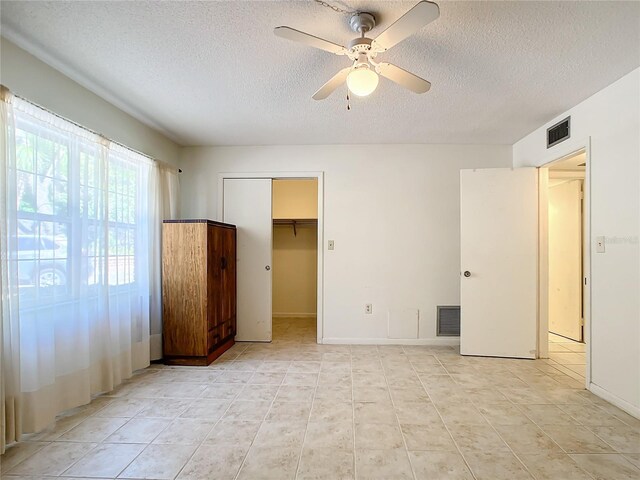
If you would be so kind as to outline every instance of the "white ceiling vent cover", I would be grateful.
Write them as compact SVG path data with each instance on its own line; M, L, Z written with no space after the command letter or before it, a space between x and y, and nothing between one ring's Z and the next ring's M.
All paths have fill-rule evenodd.
M552 126L547 129L547 149L570 138L570 123L571 117L569 116Z

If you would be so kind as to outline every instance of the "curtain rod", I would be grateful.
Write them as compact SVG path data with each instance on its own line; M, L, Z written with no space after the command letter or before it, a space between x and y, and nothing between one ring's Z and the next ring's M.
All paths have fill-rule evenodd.
M2 100L7 101L7 93L9 93L13 96L42 110L54 116L72 124L77 127L96 135L110 142L147 158L157 163L164 165L168 167L175 168L178 173L182 173L182 169L178 168L168 162L162 161L145 153L135 149L109 138L103 134L78 123L53 111L17 94L13 92L4 85L0 85L2 89Z

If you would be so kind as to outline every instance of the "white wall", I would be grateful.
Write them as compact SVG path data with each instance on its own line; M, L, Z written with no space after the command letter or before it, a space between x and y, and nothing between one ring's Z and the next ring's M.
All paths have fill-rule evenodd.
M640 68L629 74L543 126L513 145L513 166L539 166L584 145L589 137L591 148L590 176L591 316L591 390L640 417L640 138ZM546 127L571 114L571 139L546 150ZM606 253L595 253L594 241L596 236L606 236Z
M338 145L329 146L201 147L186 147L181 152L182 217L216 218L218 206L218 173L223 172L295 172L324 171L324 338L333 341L382 341L388 337L388 310L420 309L420 337L427 340L435 337L436 305L454 305L459 303L459 170L463 168L500 167L511 166L511 146L401 145ZM365 303L373 303L373 315L364 315ZM335 240L335 251L326 251L326 245L328 239Z
M273 227L272 289L273 295L272 307L274 316L303 317L315 316L317 308L317 227L313 225L297 225L295 237L292 226L279 225Z
M4 38L0 36L0 82L16 94L92 130L99 132L109 138L162 161L177 165L179 146L161 134L122 111Z

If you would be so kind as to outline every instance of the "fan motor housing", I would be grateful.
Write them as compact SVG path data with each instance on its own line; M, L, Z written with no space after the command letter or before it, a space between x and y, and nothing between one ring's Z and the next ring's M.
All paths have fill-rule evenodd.
M360 12L351 16L349 22L351 29L355 32L359 34L365 33L370 31L374 28L376 23L374 15L370 13L364 12Z
M371 50L372 39L364 37L360 37L362 38L357 38L353 40L349 43L349 50L353 53L365 53Z

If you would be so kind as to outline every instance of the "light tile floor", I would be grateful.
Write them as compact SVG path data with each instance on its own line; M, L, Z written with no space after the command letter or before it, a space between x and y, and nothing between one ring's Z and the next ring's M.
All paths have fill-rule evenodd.
M208 368L153 366L139 372L119 388L59 417L54 426L10 448L0 460L3 480L39 479L57 476L78 478L225 479L489 479L619 480L640 478L640 422L583 389L583 385L545 361L461 357L453 347L315 345L315 321L301 319L275 322L273 344L238 344Z
M561 336L549 332L549 364L574 379L585 384L586 362L585 355L586 347L585 343L577 342Z

